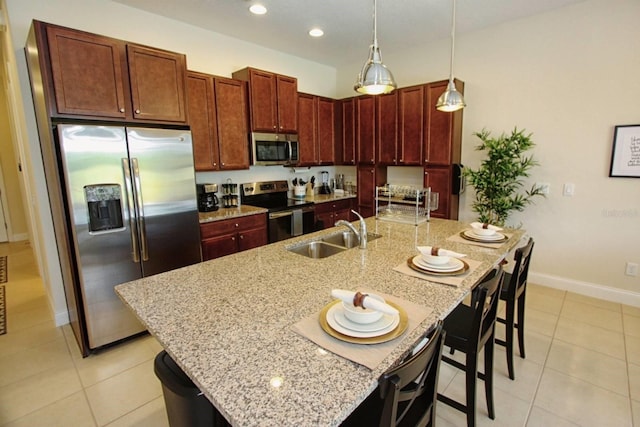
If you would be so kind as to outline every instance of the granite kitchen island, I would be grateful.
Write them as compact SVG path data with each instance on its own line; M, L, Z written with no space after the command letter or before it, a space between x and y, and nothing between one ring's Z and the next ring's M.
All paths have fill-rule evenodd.
M383 236L368 243L368 249L353 248L323 259L311 259L285 249L300 243L342 231L347 228L332 228L116 286L117 293L207 397L234 426L339 425L376 387L378 377L411 350L439 319L443 318L469 293L471 288L519 242L524 231L509 229L510 239L495 249L467 244L451 239L467 228L468 224L456 221L434 219L418 226L368 218L366 222L369 231ZM371 369L327 351L292 330L292 326L302 319L320 312L332 299L331 290L337 288L351 290L362 288L394 296L433 309L423 322L394 340L394 348L375 369ZM458 287L433 282L394 271L395 267L417 254L416 245L437 246L467 254L467 258L479 262Z

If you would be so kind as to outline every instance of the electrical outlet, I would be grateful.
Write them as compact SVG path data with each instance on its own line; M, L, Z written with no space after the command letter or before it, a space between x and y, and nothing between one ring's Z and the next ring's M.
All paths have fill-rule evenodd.
M638 265L637 263L627 262L626 265L625 274L629 276L637 276L638 272Z
M548 195L550 192L550 183L536 183L536 185L539 189L540 187L540 193L543 194Z
M563 189L563 195L566 196L570 197L574 195L575 191L575 185L572 183L565 183Z

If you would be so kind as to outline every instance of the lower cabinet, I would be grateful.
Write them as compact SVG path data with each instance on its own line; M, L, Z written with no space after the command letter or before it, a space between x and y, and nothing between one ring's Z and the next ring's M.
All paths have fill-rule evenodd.
M358 206L357 210L362 217L370 217L375 215L375 187L385 185L387 178L387 171L386 167L366 166L359 166L357 170L357 202Z
M216 221L205 223L200 225L201 233L201 241L203 260L208 260L224 256L268 244L267 225L267 219L266 214L257 214L248 216L239 217L227 220Z
M458 220L458 214L459 196L454 193L452 183L452 166L446 166L442 167L424 167L424 187L431 187L431 191L439 193L439 202L437 210L431 212L431 216L436 218L451 219Z
M315 217L316 229L319 230L333 227L336 221L341 220L350 221L351 199L342 199L344 200L339 200L315 204Z

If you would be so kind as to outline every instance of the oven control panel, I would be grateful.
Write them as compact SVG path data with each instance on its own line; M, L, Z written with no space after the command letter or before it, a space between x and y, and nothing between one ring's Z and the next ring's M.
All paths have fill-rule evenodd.
M243 195L247 196L254 195L272 193L279 193L288 191L288 182L285 180L281 180L279 181L271 181L261 182L245 183L241 185Z

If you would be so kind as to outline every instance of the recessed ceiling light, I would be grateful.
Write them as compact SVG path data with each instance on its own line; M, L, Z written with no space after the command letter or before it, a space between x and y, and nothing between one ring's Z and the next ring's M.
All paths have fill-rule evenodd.
M322 29L318 28L314 28L309 31L309 35L313 37L320 37L324 35L324 33Z
M260 4L255 4L251 6L250 6L249 10L253 13L257 15L262 15L267 13L267 11L266 7Z

